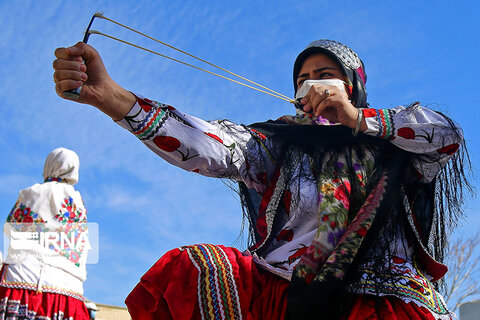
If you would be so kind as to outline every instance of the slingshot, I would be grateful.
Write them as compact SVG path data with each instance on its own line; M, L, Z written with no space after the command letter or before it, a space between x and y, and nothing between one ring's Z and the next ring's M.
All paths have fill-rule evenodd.
M288 102L296 104L295 100L257 83L242 76L225 69L173 46L143 33L104 16L103 13L97 12L92 17L84 34L83 42L87 43L90 35L94 34L103 36L148 52L190 67L241 85L272 96ZM95 18L104 19L154 41L200 61L210 66L220 70L246 82L244 82L237 80L231 78L182 61L157 52L106 34L99 31L93 30L90 29ZM82 88L81 86L75 89L64 91L63 94L66 98L76 100L79 96Z

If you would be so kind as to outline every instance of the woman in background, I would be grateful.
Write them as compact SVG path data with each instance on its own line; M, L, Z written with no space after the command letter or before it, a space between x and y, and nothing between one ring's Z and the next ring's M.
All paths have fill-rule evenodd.
M6 232L10 239L10 246L1 271L0 288L0 319L64 319L89 320L89 315L84 303L83 284L86 278L86 264L88 245L88 240L85 236L87 219L87 213L81 195L74 187L79 177L79 158L74 151L64 148L57 148L48 155L44 167L43 174L44 182L20 191L18 199L7 218Z

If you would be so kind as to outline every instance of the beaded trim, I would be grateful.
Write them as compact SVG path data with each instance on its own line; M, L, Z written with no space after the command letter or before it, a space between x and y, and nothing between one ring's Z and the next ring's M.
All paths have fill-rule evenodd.
M168 117L168 115L166 111L160 108L156 109L153 109L153 111L148 113L148 114L145 118L136 129L132 130L134 135L141 140L146 140L152 137L163 125Z
M353 50L347 46L340 43L336 41L332 40L320 39L322 40L317 40L310 43L306 48L315 47L323 48L331 52L342 61L345 65L351 69L355 70L361 67L361 61L357 54Z
M375 279L374 273L366 266L364 270L364 275L357 288L364 294L383 295L390 295L395 296L403 300L412 300L421 305L426 307L432 312L439 315L448 315L450 313L441 295L436 291L431 283L418 268L416 264L405 261L399 262L393 261L391 268L392 272L383 280ZM384 280L389 278L389 282Z
M1 286L14 289L23 289L37 291L38 289L38 285L24 282L14 282L6 280L6 276L8 265L4 265L3 271L1 276L0 285ZM81 301L86 301L85 297L79 293L73 291L55 287L42 285L41 287L41 291L44 292L61 294L67 296L77 299Z
M233 273L233 269L227 255L221 247L208 244L201 244L182 247L182 249L186 250L192 262L199 271L198 280L198 300L202 319L228 319L233 320L242 319L239 296Z
M393 118L395 114L395 111L391 109L381 109L377 110L377 120L379 124L379 132L377 136L378 136L385 139L390 140L394 138L395 130L395 126Z

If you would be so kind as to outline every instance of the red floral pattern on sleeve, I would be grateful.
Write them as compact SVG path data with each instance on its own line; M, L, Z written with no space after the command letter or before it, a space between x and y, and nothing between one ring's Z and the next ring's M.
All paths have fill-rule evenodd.
M218 141L223 144L223 142L217 135L210 133L204 132L205 134Z
M451 155L455 153L459 148L459 144L455 143L456 144L451 144L441 148L437 150L438 153L443 154Z
M137 99L137 102L142 109L146 112L150 112L152 108L153 107L149 104L147 103L150 102L146 99Z
M179 148L181 144L179 140L173 137L169 136L156 136L153 140L156 146L162 150L169 152L173 152Z
M181 145L181 142L176 138L169 136L156 136L153 140L153 141L158 148L164 151L169 152L174 152L174 151L178 152L181 156L181 161L186 161L193 158L198 156L198 154L195 154L191 155L189 150L188 149L184 150L183 151L179 149Z
M415 131L412 129L407 127L403 127L398 129L397 134L399 136L406 139L415 139Z

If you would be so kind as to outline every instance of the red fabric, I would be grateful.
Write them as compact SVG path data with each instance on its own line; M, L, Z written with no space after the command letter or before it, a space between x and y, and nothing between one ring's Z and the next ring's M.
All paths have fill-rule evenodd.
M129 295L125 301L133 320L164 319L186 320L195 319L200 319L200 312L197 291L198 270L192 263L186 251L175 249L168 252L142 277L140 282ZM251 256L245 256L237 249L220 246L226 253L232 265L243 319L253 320L262 319L284 319L286 312L286 296L289 282L257 267L254 263Z
M182 320L201 319L197 292L198 288L198 270L192 263L187 252L179 249L175 249L166 253L141 279L140 283L134 288L125 301L133 320L168 319ZM245 256L237 249L220 246L226 253L232 265L240 302L242 319L253 320L261 319L272 320L284 319L286 314L286 301L289 282L257 267L254 263L251 256ZM379 298L369 295L359 295L348 314L341 320L373 320L377 319L388 320L435 320L434 316L424 307L420 307L414 303L406 303L399 298L387 296ZM375 304L380 301L380 314L376 313Z
M384 320L435 320L435 317L425 308L419 306L412 302L410 303L406 303L399 298L387 296L380 298L380 304L379 313L377 313L376 307L377 299L375 296L367 295L360 295L356 300L348 315L341 320L375 320L379 319Z
M36 319L39 317L51 319L57 319L60 312L64 314L65 320L70 318L77 320L90 320L88 312L84 302L75 298L55 293L37 293L33 290L21 289L14 289L0 286L0 313L6 319L24 319L18 316L24 316L24 313L20 313L25 307L28 308L30 315L34 314Z

